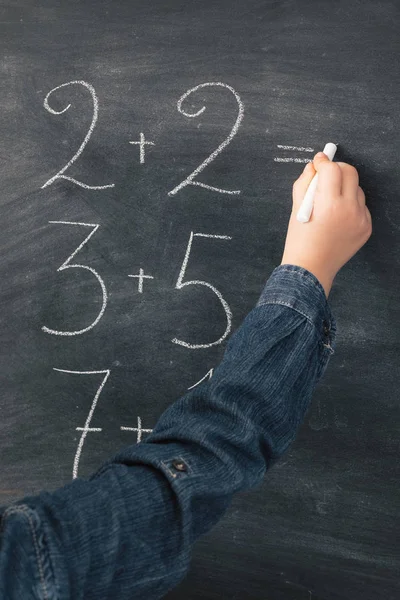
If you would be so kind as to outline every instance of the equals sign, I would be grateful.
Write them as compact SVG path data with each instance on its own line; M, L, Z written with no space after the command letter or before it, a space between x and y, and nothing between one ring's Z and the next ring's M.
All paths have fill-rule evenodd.
M275 162L286 163L307 163L312 162L312 158L294 157L275 157L274 160ZM287 151L299 152L303 153L305 152L310 153L314 153L314 149L309 147L300 147L284 145L277 145L277 148Z

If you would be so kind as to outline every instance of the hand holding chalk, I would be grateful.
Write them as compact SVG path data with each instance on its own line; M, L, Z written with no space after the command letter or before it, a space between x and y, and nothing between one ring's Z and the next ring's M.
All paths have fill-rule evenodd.
M309 221L312 213L314 202L314 196L317 188L318 180L318 174L316 174L312 180L308 188L297 214L297 219L299 222L306 223ZM332 143L327 143L324 148L323 153L332 161L336 153L337 149L336 145Z
M332 163L325 153L319 153L314 157L313 164L309 162L293 186L293 202L282 260L282 264L299 266L307 270L315 276L323 287L327 297L335 276L341 268L361 247L371 235L371 216L365 202L365 196L359 185L359 178L356 168L343 162ZM319 177L313 210L313 217L306 226L296 217L317 171Z

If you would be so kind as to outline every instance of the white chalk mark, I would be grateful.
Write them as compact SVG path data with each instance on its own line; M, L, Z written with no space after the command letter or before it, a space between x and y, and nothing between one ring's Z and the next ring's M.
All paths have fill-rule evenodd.
M196 387L202 383L204 381L208 379L209 380L211 379L214 371L214 368L211 368L199 381L187 389L190 390Z
M200 233L196 233L195 232L194 237L200 237L218 239L230 240L233 238L230 236L222 235L208 234Z
M204 106L195 113L189 113L182 108L183 102L193 93L200 89L207 87L222 87L228 89L234 96L238 105L238 114L234 125L229 135L207 159L200 165L182 182L167 194L170 196L177 194L180 190L189 185L196 185L223 194L236 195L241 193L241 190L228 190L211 186L195 181L196 177L226 148L238 132L240 126L244 116L244 106L240 97L234 89L230 86L221 82L209 82L197 86L187 91L179 100L177 104L178 111L185 116L191 118L197 117L205 111L206 107Z
M137 428L127 427L121 427L120 429L123 431L132 431L137 432L137 443L140 443L142 439L142 433L150 433L154 430L152 429L146 429L142 428L142 422L140 417L138 417L138 424Z
M145 137L143 133L140 133L140 140L138 141L130 141L129 143L133 145L139 145L140 149L140 164L144 164L145 162L145 146L148 145L155 146L154 142L146 141Z
M240 194L241 192L240 190L234 191L228 191L212 186L196 181L195 181L191 183L191 185L196 186L198 186L208 190L215 191L219 193L234 194Z
M83 428L77 427L76 430L79 431L96 432L101 432L102 430L102 428Z
M309 147L299 147L287 145L277 145L278 148L285 150L290 150L304 152L314 152L314 149Z
M275 157L274 160L275 162L286 163L307 163L312 162L312 159L297 157L292 158L290 157ZM279 145L278 143L277 148L285 150L303 152L308 152L313 153L314 149L310 147L301 147L286 145Z
M202 237L229 240L233 239L229 236L215 235L210 234L196 233L192 231L190 235L185 255L177 281L175 288L179 290L187 286L196 285L207 287L215 294L221 303L225 313L227 322L225 331L220 338L213 342L205 344L192 344L173 337L172 342L190 349L208 348L222 343L230 333L232 324L232 313L230 307L216 287L207 282L199 280L195 280L183 282L187 267L194 237Z
M55 371L69 374L86 375L93 375L104 374L104 377L96 393L87 418L83 428L76 428L77 431L82 431L82 434L80 438L74 460L73 469L73 479L77 479L78 475L79 464L85 440L89 432L101 432L102 428L91 428L90 425L101 393L105 385L110 374L110 370L109 369L93 371L81 371L69 370L54 368Z
M44 102L44 106L46 110L55 115L60 115L67 111L72 106L69 104L63 109L59 111L52 108L49 104L49 98L53 92L65 87L72 85L81 85L88 89L91 95L93 103L93 115L90 127L82 143L77 151L67 164L55 175L46 182L42 187L42 189L50 185L58 179L65 179L85 189L100 190L115 187L115 184L110 184L99 186L92 186L70 177L64 175L65 171L79 158L90 139L97 122L98 116L98 101L94 87L88 83L82 80L74 80L53 88L46 96Z
M52 224L59 224L79 226L92 227L93 229L84 240L59 268L56 270L59 272L69 269L76 268L82 269L90 272L95 276L99 283L102 291L102 306L98 315L94 321L88 326L82 329L74 331L68 331L56 330L43 326L42 329L45 332L53 335L68 336L80 335L90 330L97 325L104 313L107 305L107 291L104 282L95 269L86 265L78 264L69 264L73 257L78 253L94 234L99 227L99 224L91 224L78 222L60 221L48 221Z
M308 163L313 162L312 159L298 158L285 158L278 157L274 158L275 163L276 162L285 163Z
M143 283L144 279L154 279L154 277L149 275L144 275L144 271L141 267L139 270L139 274L135 275L131 274L127 276L133 278L138 278L138 291L139 293L143 293Z

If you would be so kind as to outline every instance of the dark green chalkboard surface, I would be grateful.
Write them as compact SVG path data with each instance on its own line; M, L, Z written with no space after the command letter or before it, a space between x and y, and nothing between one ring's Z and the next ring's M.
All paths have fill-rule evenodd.
M371 242L340 272L330 298L338 324L338 347L296 443L269 474L261 488L236 498L224 520L195 547L192 569L186 581L169 595L170 600L394 600L400 597L399 523L400 321L399 12L397 0L213 1L139 0L13 0L0 6L0 504L88 475L122 446L140 441L168 405L211 372L222 357L225 341L254 305L268 275L280 260L291 201L291 185L306 162L329 141L339 143L337 158L357 165L375 223Z

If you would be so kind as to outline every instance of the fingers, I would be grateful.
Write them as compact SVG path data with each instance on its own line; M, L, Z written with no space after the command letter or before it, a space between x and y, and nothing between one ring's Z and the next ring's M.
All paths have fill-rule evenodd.
M309 162L305 167L298 179L294 182L293 189L293 200L295 205L298 205L302 201L311 182L313 178L316 173L312 162Z
M340 162L333 163L323 152L316 154L312 162L308 163L300 176L295 182L293 188L293 200L295 207L302 201L311 182L316 173L318 173L318 180L317 191L319 191L321 197L337 197L341 196L350 200L356 200L360 206L365 206L365 194L359 186L359 176L356 168L346 163Z
M358 187L357 190L357 199L360 206L365 206L366 204L365 194L361 188L362 187Z
M361 209L364 212L366 220L369 226L369 229L367 229L367 239L371 236L372 232L372 217L370 212L367 206L366 207L365 195L362 189L359 186L358 190L357 199Z
M341 162L337 162L342 171L342 195L350 198L355 196L359 192L357 192L359 185L359 177L358 172L356 168L346 163Z
M315 156L313 161L314 167L318 174L318 183L317 190L325 194L329 193L336 196L342 194L342 170L338 163L331 162L324 153L320 152Z
M370 212L368 208L366 207L365 206L366 216L367 220L370 225L372 225L372 217ZM372 229L371 230L372 232Z

